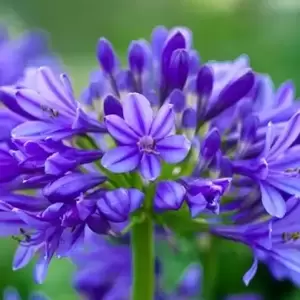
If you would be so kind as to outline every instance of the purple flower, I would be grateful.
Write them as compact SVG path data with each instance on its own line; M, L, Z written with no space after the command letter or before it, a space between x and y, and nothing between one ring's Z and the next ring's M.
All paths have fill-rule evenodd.
M75 100L71 83L66 74L62 74L59 79L49 68L44 67L39 69L32 75L32 86L20 88L10 87L3 87L1 90L4 104L11 110L16 113L27 117L25 118L30 119L13 129L12 136L17 139L47 139L51 138L57 140L76 134L90 132L104 132L105 130L102 124L95 119L85 113L79 103Z
M214 213L218 214L220 209L220 204L221 198L229 188L231 182L231 178L225 178L213 180L203 179L187 178L183 178L181 181L185 188L187 192L187 203L189 207L192 218L197 216L206 209Z
M115 148L105 153L101 161L104 167L115 173L120 173L132 171L138 168L145 179L150 180L155 180L161 173L160 159L173 164L182 161L186 156L190 148L190 143L184 136L171 134L174 128L174 118L172 106L167 104L160 109L155 117L148 101L143 95L134 93L128 95L124 102L123 106L124 120L116 115L110 115L105 117L105 122L108 131L115 139L120 144Z
M83 150L74 148L66 145L60 141L47 140L45 141L32 141L31 140L24 142L15 142L17 150L11 151L9 152L17 162L19 173L26 174L27 176L26 180L33 180L35 177L44 175L45 179L53 180L55 177L63 175L67 172L75 169L80 165L95 161L101 158L103 154L101 150Z
M211 233L249 246L253 251L255 262L243 279L247 284L255 274L258 260L265 262L278 279L288 278L299 283L300 269L298 243L300 238L297 220L298 210L300 154L299 141L299 104L294 103L295 92L292 82L286 82L275 91L270 77L255 73L249 66L249 59L244 54L233 61L202 63L193 45L192 33L186 28L174 28L156 27L150 43L144 40L132 41L128 49L128 66L122 67L111 43L103 37L97 43L97 57L101 67L91 74L90 82L82 94L83 105L76 100L69 78L45 67L25 69L30 63L20 63L44 51L35 46L35 40L29 36L20 49L24 55L18 55L18 48L5 42L0 44L1 76L7 74L7 81L0 79L2 133L0 139L0 235L13 234L19 245L14 260L14 269L22 268L36 255L38 260L34 270L35 280L40 283L45 279L49 263L54 256L73 256L80 248L83 252L74 260L79 269L75 284L77 291L92 299L128 299L132 279L129 246L113 246L103 237L123 234L124 225L129 230L132 224L131 216L140 217L144 214L163 225L171 234L173 221L186 220L187 224L178 224L184 228L199 229L202 217L208 219ZM183 299L196 295L201 288L201 270L198 265L191 264L170 299ZM167 299L169 295L157 288L155 296ZM88 245L88 239L93 235L100 245ZM191 216L182 217L188 207ZM32 189L35 196L27 195L27 189ZM172 210L172 214L155 214ZM96 259L105 255L105 261ZM147 205L142 205L145 197Z
M282 195L282 191L291 195L300 196L300 178L297 169L300 165L300 162L298 152L299 149L297 145L293 146L293 144L299 135L300 118L300 114L296 113L286 124L278 134L273 125L269 123L265 143L265 147L262 153L257 158L248 160L238 160L233 162L233 171L251 178L259 185L262 197L262 202L266 210L270 215L278 217L283 217L286 211L286 206L285 201Z
M34 277L37 283L43 282L47 273L48 266L53 256L66 256L82 244L86 231L89 230L102 234L107 234L111 228L110 222L97 210L97 202L101 197L102 193L101 189L95 192L92 189L97 185L103 182L104 177L97 174L77 174L75 173L64 176L49 184L44 188L43 193L45 197L37 197L17 195L3 195L0 204L0 219L5 224L12 223L11 229L13 233L20 235L19 242L19 246L15 254L13 265L13 269L19 269L27 265L34 255L38 253L38 260L34 270Z
M298 243L299 237L299 225L298 218L300 206L299 198L293 197L286 202L287 206L287 211L285 217L281 219L273 218L268 221L258 221L251 223L240 225L217 225L212 226L212 231L213 233L235 241L241 242L249 246L253 251L254 257L254 261L252 266L244 276L244 280L245 284L249 284L250 281L254 276L257 270L258 260L275 263L277 264L277 268L283 268L285 277L291 277L294 281L295 275L300 273L299 248Z

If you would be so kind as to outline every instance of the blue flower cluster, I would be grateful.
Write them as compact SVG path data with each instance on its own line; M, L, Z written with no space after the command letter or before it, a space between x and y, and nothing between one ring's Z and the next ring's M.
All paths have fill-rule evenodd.
M175 220L186 212L190 213L187 221L193 225L205 222L211 234L245 244L253 250L254 264L243 278L247 285L255 274L258 260L266 262L277 279L288 278L300 284L300 224L298 220L300 188L300 145L299 141L300 123L299 103L295 102L294 88L291 82L285 82L276 91L269 76L255 73L249 65L247 56L240 56L236 60L223 62L210 61L203 63L193 46L192 33L187 29L158 27L153 30L150 44L144 40L132 41L128 49L128 66L123 68L109 41L101 37L97 46L97 56L101 68L92 73L89 85L83 92L80 100L76 100L69 77L46 67L24 69L27 65L8 60L7 47L14 47L7 41L0 44L0 58L5 60L5 72L0 72L1 119L0 148L0 235L12 235L19 243L13 263L14 270L24 267L35 256L39 256L33 274L38 284L45 280L49 263L53 257L72 257L80 269L74 281L76 288L93 299L120 299L122 294L127 300L132 279L129 247L110 246L106 238L122 236L147 218L153 220L159 226L168 227L169 211ZM15 56L29 57L37 55L34 41L27 42ZM99 236L99 245L89 253L80 254L90 235ZM179 299L187 299L185 293L181 298L179 290ZM95 262L103 257L106 262ZM19 73L13 75L6 70Z

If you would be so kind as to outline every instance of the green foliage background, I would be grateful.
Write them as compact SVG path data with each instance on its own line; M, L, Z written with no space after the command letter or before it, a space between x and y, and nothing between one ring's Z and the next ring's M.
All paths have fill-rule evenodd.
M243 53L248 53L255 71L266 73L270 73L276 84L288 79L293 79L297 87L300 88L300 76L299 72L300 62L300 1L282 0L234 0L123 0L26 0L20 1L0 0L1 20L14 28L41 28L49 32L53 48L62 58L73 78L75 89L78 93L86 84L90 70L97 67L94 51L97 39L101 36L105 36L112 41L118 54L125 59L129 41L133 39L148 38L153 27L160 24L168 26L185 25L193 30L195 47L199 50L203 61L212 59L225 60L232 59ZM249 251L243 247L224 241L215 241L218 259L214 259L214 274L209 279L213 288L212 300L219 299L228 294L249 291L256 291L264 295L266 299L300 300L300 292L288 282L277 283L272 278L264 266L260 266L258 274L247 290L240 279L251 263L251 257ZM11 263L15 246L15 242L10 239L1 239L0 244L0 290L9 284L18 287L25 299L30 290L43 290L55 300L77 299L70 286L72 267L68 262L63 260L52 262L46 283L42 286L36 286L32 281L31 266L18 272L11 272ZM205 266L209 258L204 255L191 253L189 240L181 238L179 243L184 250L181 254L173 253L164 243L156 250L164 257L166 273L164 277L164 284L167 289L174 286L186 264L199 256Z

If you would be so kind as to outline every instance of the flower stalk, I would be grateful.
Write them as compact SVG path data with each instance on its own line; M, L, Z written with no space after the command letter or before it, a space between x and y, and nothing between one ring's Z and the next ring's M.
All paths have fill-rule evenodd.
M154 280L155 276L154 261L154 243L153 226L153 222L150 216L146 216L146 218L140 223L135 225L132 229L132 245L133 267L133 279L132 300L138 300L142 299L146 300L150 300L154 299Z

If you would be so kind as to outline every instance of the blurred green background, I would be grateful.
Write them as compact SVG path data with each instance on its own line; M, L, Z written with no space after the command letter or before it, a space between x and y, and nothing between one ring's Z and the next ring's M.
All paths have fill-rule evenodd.
M78 93L87 83L89 72L98 66L94 54L97 39L103 35L112 41L117 53L125 59L129 40L149 37L153 27L160 24L168 26L183 25L193 29L195 48L199 50L203 62L211 59L226 60L232 59L243 53L247 53L255 70L264 73L270 73L276 84L288 79L293 79L297 87L300 88L300 0L127 0L26 0L20 1L0 0L0 17L2 22L8 24L13 32L19 32L25 28L41 28L49 32L53 48L62 58L75 83L75 89ZM300 292L288 282L278 283L274 281L264 266L260 266L258 275L247 290L240 279L251 263L250 253L244 248L225 241L218 241L219 257L215 263L217 270L216 275L212 278L214 289L214 299L222 299L222 295L246 291L257 291L267 299L300 300ZM55 300L77 299L70 286L72 267L67 261L56 261L52 263L46 283L42 286L34 286L30 266L24 270L11 272L11 263L16 241L9 240L0 240L0 290L7 285L13 285L19 288L25 298L30 290L43 290ZM167 259L168 273L165 279L167 284L174 281L174 277L178 277L180 268L174 261L179 261L178 256L172 255L162 248L163 255Z

